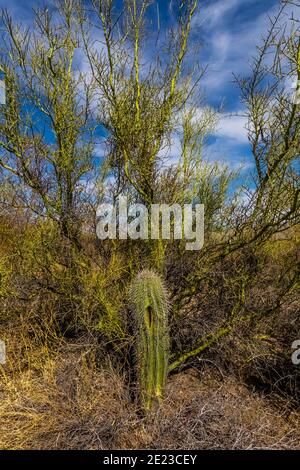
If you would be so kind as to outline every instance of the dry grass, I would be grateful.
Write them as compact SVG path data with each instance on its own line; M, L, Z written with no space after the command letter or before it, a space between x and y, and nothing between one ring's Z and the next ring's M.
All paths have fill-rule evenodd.
M152 416L144 419L140 416L136 405L131 401L125 379L108 365L98 366L95 351L83 344L63 344L56 354L45 354L44 350L35 353L35 366L27 367L23 363L13 367L9 364L1 369L0 402L0 449L142 449L255 449L259 448L278 449L299 449L299 415L285 413L270 400L253 393L234 379L224 376L213 367L205 367L201 373L191 371L170 377L165 404Z

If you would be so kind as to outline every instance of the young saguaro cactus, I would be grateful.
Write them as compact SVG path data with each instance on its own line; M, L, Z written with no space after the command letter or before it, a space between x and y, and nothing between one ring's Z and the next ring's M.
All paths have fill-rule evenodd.
M169 350L170 341L169 339L168 316L168 300L166 290L160 277L152 271L145 270L140 272L131 287L131 301L135 317L136 331L136 342L138 385L140 404L145 411L151 410L155 404L159 403L163 395L168 370Z

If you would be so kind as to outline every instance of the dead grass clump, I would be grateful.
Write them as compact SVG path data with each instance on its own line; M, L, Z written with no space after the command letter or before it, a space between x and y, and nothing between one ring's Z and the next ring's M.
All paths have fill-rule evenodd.
M146 418L139 415L137 406L131 402L126 383L123 377L107 364L99 369L94 351L77 344L68 344L55 356L48 356L40 368L5 373L2 368L0 387L0 449L165 449L299 449L299 415L285 413L270 400L252 392L232 378L224 376L210 367L205 367L201 373L191 371L170 377L166 400L160 410Z
M26 371L21 373L13 379L6 376L2 377L0 388L0 419L1 423L0 438L0 449L98 449L113 448L119 441L119 436L123 434L127 422L135 418L132 412L128 395L124 386L124 382L118 375L108 368L104 370L97 370L93 362L93 355L88 353L64 353L53 360L47 359L44 364L43 369L39 371Z
M234 378L226 377L222 378L219 374L213 373L207 367L199 377L186 373L179 374L170 379L168 396L163 407L159 412L148 429L148 435L152 436L145 444L152 448L173 449L268 449L300 449L299 438L299 415L287 415L268 402L265 398L251 392L243 385L237 382Z

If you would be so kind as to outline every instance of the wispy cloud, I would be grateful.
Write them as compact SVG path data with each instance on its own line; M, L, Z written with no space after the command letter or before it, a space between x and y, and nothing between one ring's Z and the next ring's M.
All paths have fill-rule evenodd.
M280 3L276 0L267 0L263 1L251 0L208 0L205 6L200 8L194 20L194 41L202 41L202 58L208 65L208 70L202 82L207 102L213 106L222 106L224 112L219 114L219 121L208 149L208 155L211 160L217 160L226 162L230 168L236 168L242 165L244 169L252 166L250 147L247 136L246 125L247 121L241 108L240 93L233 75L248 75L250 71L250 62L256 53L256 47L266 33L269 23L268 15L273 16L278 9Z
M214 103L225 98L225 105L232 109L237 105L238 94L233 81L233 74L249 73L249 62L255 53L257 43L266 31L268 24L267 14L273 15L278 7L278 0L269 0L262 2L255 0L218 0L209 2L205 8L200 8L194 20L194 26L198 32L203 44L202 57L208 64L208 71L202 83L206 91L207 98Z
M217 136L230 139L235 141L235 143L240 144L244 144L248 143L248 139L246 127L247 119L245 115L239 114L234 115L227 113L219 115L219 122L216 129L215 134Z
M0 9L7 9L11 14L13 18L16 22L22 22L23 25L32 23L33 13L33 9L41 8L46 5L50 8L55 8L55 3L51 0L47 1L43 0L26 0L26 2L21 0L0 0Z

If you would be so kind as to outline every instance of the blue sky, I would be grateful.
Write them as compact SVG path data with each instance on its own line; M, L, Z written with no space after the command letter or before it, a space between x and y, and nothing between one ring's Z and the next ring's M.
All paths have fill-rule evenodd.
M196 59L208 65L208 70L202 81L202 90L208 105L219 107L222 103L222 111L219 124L214 134L210 140L208 151L208 157L213 160L220 160L225 162L232 168L236 168L242 163L247 170L251 165L250 151L245 128L245 120L242 107L239 98L239 90L233 79L233 74L247 75L249 71L249 62L255 53L256 45L266 32L268 25L268 15L272 15L277 11L279 4L278 0L200 0L198 11L193 21L191 42L202 43ZM30 23L32 6L44 3L48 5L53 5L52 1L38 1L0 0L0 7L8 7L15 19ZM162 27L166 27L173 21L168 10L169 0L158 0ZM176 154L176 142L172 151Z

